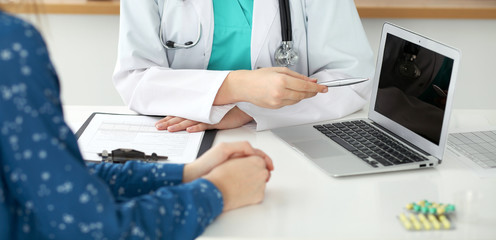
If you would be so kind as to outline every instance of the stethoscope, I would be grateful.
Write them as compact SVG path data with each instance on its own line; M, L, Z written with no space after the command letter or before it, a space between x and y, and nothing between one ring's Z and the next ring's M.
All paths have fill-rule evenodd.
M277 65L284 67L291 66L295 65L298 59L298 52L293 48L292 31L290 9L289 0L279 0L279 5L281 26L281 30L282 42L274 54L274 58ZM159 37L162 44L165 49L171 50L186 49L191 48L197 45L201 38L202 32L202 25L199 20L198 27L198 33L197 37L195 41L189 41L182 44L177 43L171 40L165 40L163 36L163 31L162 20L159 27Z

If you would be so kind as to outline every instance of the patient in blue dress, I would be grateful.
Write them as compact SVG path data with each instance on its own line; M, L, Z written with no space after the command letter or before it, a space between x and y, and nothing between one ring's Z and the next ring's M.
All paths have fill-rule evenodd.
M273 169L272 161L267 155L245 143L221 143L190 164L155 164L132 161L125 164L85 164L78 148L76 139L64 120L60 99L60 85L42 37L33 26L0 10L0 208L0 239L192 239L200 235L205 229L221 212L262 201L266 184Z

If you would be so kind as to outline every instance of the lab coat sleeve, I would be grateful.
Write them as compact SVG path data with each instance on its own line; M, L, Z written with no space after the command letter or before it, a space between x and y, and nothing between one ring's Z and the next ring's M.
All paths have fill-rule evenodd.
M322 81L340 78L348 76L373 78L373 54L364 31L353 1L306 0L305 4L307 23L307 41L308 67L309 75ZM261 108L248 103L238 103L239 108L252 116L257 123L257 130L261 130L340 118L360 110L367 103L370 93L370 81L352 86L329 88L329 92L324 94L320 93L312 98L304 100L296 104L273 110Z
M147 115L164 115L177 116L197 121L213 124L218 123L223 117L234 105L212 106L218 91L229 71L211 71L199 69L170 69L166 53L159 38L159 31L160 19L157 1L125 0L121 2L119 43L118 48L118 57L113 77L114 85L129 108L139 113Z

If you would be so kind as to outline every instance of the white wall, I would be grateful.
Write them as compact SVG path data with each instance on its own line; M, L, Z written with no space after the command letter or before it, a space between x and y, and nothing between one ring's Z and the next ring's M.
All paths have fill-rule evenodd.
M461 108L496 109L496 20L456 20L410 19L363 19L363 25L372 47L377 55L383 22L387 21L406 28L459 49L462 53L459 72L455 91L454 108Z
M51 54L51 58L55 65L61 82L62 90L62 99L64 104L75 105L122 105L124 104L114 87L111 79L117 57L117 49L119 26L119 17L115 15L45 15L41 17L41 28Z
M62 82L62 97L65 104L76 105L123 105L122 100L114 88L111 79L116 57L119 20L117 15L45 15L42 19L44 34ZM496 109L496 20L454 20L414 19L364 19L363 24L372 47L377 53L382 25L386 20L455 47L462 51L462 58L455 95L454 108L487 108Z

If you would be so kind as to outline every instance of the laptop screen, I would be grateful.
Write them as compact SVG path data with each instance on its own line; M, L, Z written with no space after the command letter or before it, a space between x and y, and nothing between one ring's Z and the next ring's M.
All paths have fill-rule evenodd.
M386 38L377 94L374 110L395 122L425 138L434 144L439 145L443 123L444 114L450 81L452 77L452 72L454 60L450 58L408 41L388 33Z

